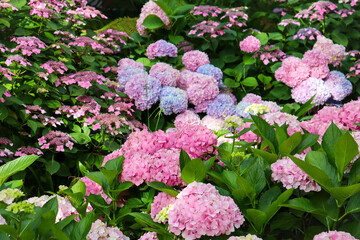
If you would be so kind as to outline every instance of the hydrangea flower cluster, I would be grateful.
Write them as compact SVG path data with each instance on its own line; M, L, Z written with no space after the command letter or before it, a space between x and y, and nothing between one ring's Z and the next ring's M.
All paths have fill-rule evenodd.
M49 61L39 66L42 68L47 70L45 77L46 77L45 79L47 80L47 76L50 74L54 73L56 71L61 74L64 74L65 71L68 71L68 69L65 65L64 63L60 62L53 61Z
M353 100L343 105L343 106L341 109L339 116L342 123L347 127L354 131L358 131L360 130L360 126L355 125L354 123L360 123L360 99L359 99L355 101Z
M161 223L161 221L157 220L156 217L160 212L163 208L167 207L175 202L176 198L167 194L163 192L160 192L159 194L154 197L154 201L151 205L151 210L150 214L152 219L156 222ZM164 223L165 223L168 221L166 220Z
M16 150L15 155L15 156L20 157L30 155L43 155L43 153L40 149L29 146L25 147L21 147Z
M7 188L0 191L0 201L4 202L5 204L9 204L13 203L14 200L23 196L25 196L25 194L20 190L16 188Z
M156 78L142 74L136 74L127 81L125 85L125 92L130 98L135 100L136 107L142 111L151 108L152 105L158 101L161 90L161 82Z
M59 114L66 113L67 118L72 116L74 119L85 116L89 113L96 115L100 113L101 106L94 100L93 99L89 99L89 101L85 102L83 105L69 106L64 105L56 110L55 113L55 114ZM81 102L81 98L77 98L78 101Z
M16 11L17 11L19 10L12 5L6 1L0 1L0 9L4 9L11 8L11 10Z
M285 27L290 24L298 25L299 26L301 25L300 22L297 21L293 19L284 19L277 25L282 26L284 26Z
M272 174L271 176L273 181L277 182L281 182L286 189L294 188L298 188L306 192L315 191L321 191L321 187L309 176L294 163L290 158L286 157L278 160L271 165ZM300 159L303 160L305 159L305 154L297 154L294 156Z
M185 40L181 42L177 45L177 47L179 51L183 51L184 53L194 50L194 47L191 42L190 42L186 40Z
M254 57L260 57L260 61L261 59L265 65L267 65L271 62L275 62L283 59L286 55L286 54L279 49L273 45L265 45L264 47L263 45L263 50L260 52L254 55Z
M254 53L259 51L261 46L261 43L259 39L253 36L249 36L247 37L239 43L240 48L243 52L250 53Z
M324 104L331 96L331 94L329 90L325 84L323 80L311 77L306 80L299 84L299 85L292 89L292 97L296 102L304 104L306 102L313 96L315 95L314 100L313 98L312 103L316 103L316 106Z
M10 56L6 59L5 64L5 65L9 66L14 62L18 63L23 66L25 67L28 66L32 66L32 64L26 60L26 59L19 55L12 55L14 56Z
M319 1L315 2L307 9L302 10L298 12L295 16L295 18L301 19L300 18L306 19L309 18L310 21L313 21L314 19L319 21L324 19L324 16L335 10L337 7L335 4L329 1Z
M233 99L227 94L219 94L210 104L207 109L207 114L216 118L225 118L225 117L233 115L235 111L235 107Z
M325 81L325 85L329 90L333 99L337 101L341 101L342 100L346 97L351 94L353 87L352 88L352 83L348 80L344 74L338 71L331 71L328 76L324 79Z
M144 70L140 68L131 67L131 65L127 68L123 68L119 70L118 70L117 74L118 72L117 82L119 85L118 89L121 91L123 91L125 90L125 86L126 84L129 80L130 79L136 75L144 75L145 78L147 76L147 72Z
M103 76L96 73L92 71L81 71L83 72L79 72L61 77L54 82L56 83L54 83L56 87L60 86L62 83L66 85L76 84L81 87L87 89L92 86L91 82L94 81L103 86L105 79Z
M255 235L248 234L245 236L236 237L238 236L233 236L231 237L227 239L229 240L262 240L262 238L260 238Z
M340 240L358 240L350 234L346 232L340 231L330 231L328 232L323 232L314 236L313 240L335 240L333 239Z
M201 6L196 6L189 12L191 13L195 16L198 15L202 15L204 17L210 16L213 17L217 17L218 15L218 14L222 13L222 9L216 6L203 5Z
M45 49L47 46L46 44L36 37L32 36L28 36L30 37L14 37L10 40L17 43L18 45L10 51L13 52L21 50L23 55L30 56L33 54L39 54L41 51L41 49Z
M303 28L298 30L298 31L293 37L293 39L297 39L306 40L304 39L309 38L309 40L315 40L318 36L322 36L321 32L318 30L314 28L310 27L306 28Z
M41 144L41 149L49 149L51 145L52 146L56 147L55 151L65 152L64 151L64 145L70 149L71 150L73 146L73 143L76 142L71 136L65 133L58 131L50 131L49 133L42 137L38 139L38 142L40 146Z
M194 112L190 110L187 110L182 113L177 115L174 121L174 124L177 129L191 128L194 126L200 125L201 123L201 121L199 115Z
M206 34L207 34L211 35L209 36L215 38L219 36L221 36L225 34L225 29L229 29L229 28L225 26L221 27L217 27L221 24L219 22L213 21L204 21L192 26L193 29L189 31L188 35L193 35L202 36Z
M313 47L313 49L318 49L326 56L327 56L329 63L333 65L333 66L337 66L344 60L345 60L346 55L346 51L344 46L338 44L334 44L333 41L325 37L321 36L317 37L317 41Z
M93 222L90 230L86 237L86 240L90 240L107 239L128 240L130 240L130 238L125 235L116 227L108 227L107 224L106 224L99 219L94 222Z
M285 124L288 125L287 131L290 136L296 132L302 132L301 125L300 127L300 122L298 121L296 116L289 114L280 112L268 113L262 115L262 119L263 118L271 125L276 124L279 126L281 126Z
M157 236L157 233L155 232L148 232L146 233L139 238L139 240L159 240Z
M180 77L180 72L176 69L174 68L170 65L166 63L159 62L152 66L149 72L149 76L156 78L161 81L162 86L168 86L175 87Z
M199 67L196 72L199 73L206 75L208 75L214 77L217 82L219 87L223 87L222 78L223 78L223 74L220 68L218 68L211 64L206 64Z
M182 58L182 62L185 66L186 69L191 71L196 72L199 67L206 64L210 64L210 62L209 58L207 54L198 50L194 50L185 53Z
M222 234L229 234L242 225L244 221L244 218L232 198L220 195L216 188L210 184L206 184L197 182L192 182L177 195L177 199L168 213L168 230L176 235L182 235L183 238L191 240L199 238L202 236L218 236Z
M159 40L154 43L150 44L147 48L147 50L146 54L149 59L155 59L155 57L167 57L165 56L173 57L177 57L177 47L173 44L162 39L160 40Z
M170 29L170 21L166 14L154 1L151 0L148 2L142 7L140 15L137 21L136 27L139 34L141 35L145 35L147 34L147 30L145 26L142 25L146 17L150 15L155 15L161 19L161 20L164 24L166 29Z
M330 71L329 67L328 66L328 60L326 56L319 50L317 49L306 51L302 59L302 62L306 64L310 67L310 77L321 79L327 77Z
M186 110L188 106L188 97L185 91L181 89L173 87L166 86L161 89L160 98L160 107L165 115L169 115L173 113L177 114L182 112Z
M100 129L104 128L106 133L108 133L114 136L117 135L122 134L122 132L118 130L121 127L126 125L130 128L132 124L126 120L126 118L119 116L115 114L103 113L105 114L100 114L96 115L93 117L88 117L85 121L84 127L85 126L92 125L92 128L94 131Z
M281 67L276 70L275 74L275 78L290 87L295 87L299 85L301 83L309 78L310 74L310 67L306 64L299 58L291 56L283 60L282 65Z
M245 21L248 20L248 15L243 11L247 9L247 7L236 7L234 8L227 8L223 9L224 13L224 15L219 19L229 18L229 21L226 26L229 27L233 27L231 26L235 25L239 27L246 26L246 25Z

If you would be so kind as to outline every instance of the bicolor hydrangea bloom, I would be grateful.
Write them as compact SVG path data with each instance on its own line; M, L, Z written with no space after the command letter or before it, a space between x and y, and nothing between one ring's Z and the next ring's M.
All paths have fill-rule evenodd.
M165 115L169 115L173 113L177 114L182 112L186 110L188 106L188 99L187 95L185 91L181 89L173 87L166 86L161 89L160 98L160 107Z
M130 66L127 68L123 68L119 70L118 71L117 82L119 85L118 89L121 91L124 91L126 83L133 77L139 74L144 76L145 77L148 75L146 71L140 68L137 68Z
M165 56L173 57L177 57L177 47L173 44L161 39L162 40L155 41L157 42L151 44L147 47L147 51L146 54L149 59L155 59L155 57L167 57Z
M206 64L199 67L196 72L199 73L206 75L209 75L215 78L217 81L219 85L219 87L222 87L223 85L222 83L223 73L220 68L218 68L211 64Z
M159 194L154 197L154 201L151 205L151 210L150 214L152 219L156 222L162 223L160 222L162 221L157 220L156 217L160 212L163 208L167 207L175 202L176 198L167 194L164 192L160 192ZM163 222L166 223L167 221Z
M353 87L352 88L352 83L348 80L344 74L338 71L331 71L325 80L325 84L329 90L333 99L337 101L341 101L342 100L346 97L351 94Z
M325 37L321 36L317 37L317 41L313 47L313 49L319 49L328 59L329 63L335 66L339 65L344 59L345 61L346 54L346 50L344 46L338 44L334 44L333 41Z
M312 103L316 102L316 106L324 104L331 96L331 94L329 90L325 84L323 80L314 78L308 78L307 80L299 84L299 85L292 89L292 97L296 102L304 104L306 102L312 97L315 95L314 99L313 99Z

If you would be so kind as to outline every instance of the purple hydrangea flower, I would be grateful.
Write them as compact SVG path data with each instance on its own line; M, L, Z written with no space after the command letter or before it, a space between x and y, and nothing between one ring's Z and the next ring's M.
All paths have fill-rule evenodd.
M129 67L127 68L122 68L122 69L118 71L118 74L117 81L119 85L119 89L120 91L124 91L125 89L125 85L128 81L131 78L135 75L139 74L143 74L145 77L147 74L147 72L140 68Z
M142 111L146 109L150 109L152 105L158 101L161 89L161 82L157 79L141 73L135 75L129 79L125 85L125 92L130 98L135 100L135 104L138 109Z
M186 110L188 106L188 97L185 91L181 89L173 87L166 86L162 88L160 95L160 107L163 111L165 115L169 115L173 113L180 113Z
M149 45L147 49L147 53L146 54L149 59L155 59L155 57L163 57L167 56L172 57L177 57L177 47L173 44L161 39L154 43Z
M199 73L206 75L208 75L212 76L216 79L219 84L219 87L222 82L223 74L220 68L218 68L211 64L206 64L199 67L196 72Z
M334 100L339 101L343 100L346 97L351 94L353 88L351 83L346 77L344 74L338 71L331 71L325 80L325 86L327 86Z
M216 118L224 118L228 116L233 115L235 111L235 107L233 99L227 94L219 94L210 104L207 109L207 114Z
M238 103L235 108L235 115L240 116L238 117L246 118L250 119L250 113L246 112L244 112L245 109L253 103L250 103L246 101L242 101Z
M292 89L292 98L297 102L303 104L309 100L312 96L316 95L314 98L312 102L313 103L317 102L315 106L321 105L325 103L331 96L331 94L328 88L325 84L323 80L315 78L310 77L305 81L299 84L299 85Z

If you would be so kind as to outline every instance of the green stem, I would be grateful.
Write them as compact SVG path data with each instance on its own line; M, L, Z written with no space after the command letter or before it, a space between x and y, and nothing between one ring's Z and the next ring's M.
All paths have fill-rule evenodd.
M332 230L336 230L337 224L339 221L340 214L341 206L338 206L337 209L336 218L334 220L333 227L332 225Z
M40 180L34 170L32 166L27 167L29 168L29 169L32 173L35 179L38 184L38 185L42 191L44 191L43 187L40 181Z

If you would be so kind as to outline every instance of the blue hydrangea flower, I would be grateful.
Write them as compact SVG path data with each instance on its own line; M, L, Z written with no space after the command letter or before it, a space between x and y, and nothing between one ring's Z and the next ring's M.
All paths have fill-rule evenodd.
M210 104L207 109L207 114L216 118L224 118L226 117L234 114L235 110L234 100L227 94L219 94Z
M160 95L160 107L165 115L169 115L173 113L177 114L182 112L186 110L188 106L188 97L185 91L181 89L174 87L173 87L166 86L162 88Z
M209 75L215 78L220 86L222 83L223 74L220 68L218 68L211 64L206 64L201 66L197 69L197 73L200 73L205 75Z
M235 111L235 115L236 115L243 118L250 118L250 114L249 113L245 113L244 111L247 107L251 105L251 103L244 101L239 102L236 106Z

